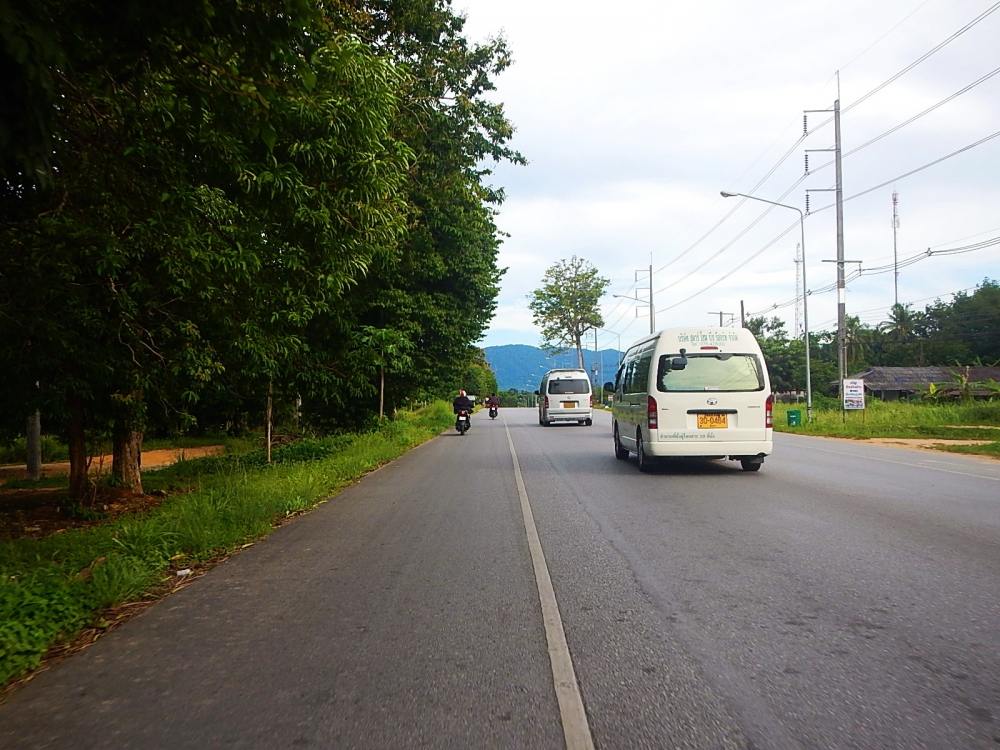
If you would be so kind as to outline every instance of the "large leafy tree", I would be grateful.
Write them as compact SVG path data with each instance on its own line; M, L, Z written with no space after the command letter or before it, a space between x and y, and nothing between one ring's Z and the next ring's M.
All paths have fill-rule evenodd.
M409 366L403 370L385 373L385 401L388 409L405 400L443 394L455 388L475 355L471 345L480 339L494 313L501 271L496 263L501 236L494 222L494 208L502 199L502 193L488 185L489 163L496 160L525 161L510 145L513 130L499 103L488 98L493 78L511 62L502 38L473 46L462 35L464 21L444 0L357 0L342 4L343 20L372 47L391 57L406 74L401 90L399 112L393 123L393 133L411 149L414 157L405 188L409 206L408 225L394 252L384 256L338 309L313 328L311 364L299 368L314 411L327 420L363 420L366 384L345 382L345 373L360 374L378 353L362 346L349 333L363 327L393 331L408 343Z
M610 280L601 276L596 268L585 259L574 256L568 260L563 259L549 267L544 274L541 286L529 295L529 308L532 312L534 323L541 328L543 348L550 352L562 351L570 347L576 347L578 367L583 370L582 337L586 331L605 325L599 307L600 300L607 290Z
M304 348L303 332L311 319L329 310L367 271L376 257L391 252L404 228L405 202L401 189L411 153L390 131L402 78L396 67L330 26L316 5L291 1L247 5L235 1L193 6L170 17L156 6L128 4L90 16L90 2L42 2L62 64L50 74L59 105L39 108L52 132L51 168L44 181L24 169L6 168L0 188L4 221L0 233L0 343L16 395L66 415L71 446L72 492L80 496L85 478L84 429L115 422L116 472L123 483L138 490L138 448L149 394L179 406L197 399L199 388L227 372L243 380L269 381L287 371L292 356Z

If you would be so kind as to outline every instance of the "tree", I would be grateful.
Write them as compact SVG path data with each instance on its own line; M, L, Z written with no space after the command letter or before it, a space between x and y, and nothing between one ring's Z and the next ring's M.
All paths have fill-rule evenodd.
M598 270L586 260L574 256L569 260L562 259L548 268L543 278L543 285L529 295L529 308L532 312L534 323L542 329L542 348L553 353L572 347L576 348L579 369L583 369L582 338L586 331L603 326L604 322L599 309L599 303L611 280L599 275Z
M411 348L411 342L397 330L374 328L370 326L362 326L358 333L359 342L367 352L372 365L378 368L379 382L379 419L384 419L385 387L385 372L401 372L406 370L410 365L412 361L408 353Z
M333 307L369 269L376 257L392 252L405 228L406 205L402 191L412 153L391 132L403 73L359 42L330 28L318 8L297 2L195 4L187 14L139 3L109 7L107 14L90 14L90 2L43 0L38 15L48 18L62 63L51 77L59 106L42 107L53 139L47 181L7 165L0 183L0 359L11 362L9 385L24 406L66 418L71 445L71 492L78 497L86 483L86 428L114 426L117 479L138 492L138 454L149 398L188 406L222 373L254 383L259 397L268 381L288 374L293 358L307 347L302 333L312 319Z

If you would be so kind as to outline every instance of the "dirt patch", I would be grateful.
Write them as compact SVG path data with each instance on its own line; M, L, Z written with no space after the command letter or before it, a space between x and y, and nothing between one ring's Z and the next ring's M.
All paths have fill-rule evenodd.
M186 448L174 448L143 451L141 455L141 465L143 469L161 468L181 461L222 454L226 449L221 445L212 445ZM7 480L28 478L24 464L0 465L0 484ZM112 455L93 456L89 472L94 475L102 475L110 472L112 461ZM42 470L42 477L64 476L69 474L70 462L43 463Z
M2 481L27 478L24 465L0 466L0 540L29 537L36 538L64 532L69 529L98 525L127 514L144 513L158 506L164 499L165 493L133 495L114 488L99 485L93 504L84 509L70 507L67 487L4 488ZM160 468L181 461L224 453L224 445L176 449L164 449L142 452L142 468L147 469ZM67 476L69 469L68 462L43 464L43 477ZM103 456L94 458L91 467L91 475L99 476L110 472L111 456Z
M964 439L922 438L867 438L866 442L889 445L895 445L914 448L933 449L938 446L947 445L986 445L995 442L990 440Z

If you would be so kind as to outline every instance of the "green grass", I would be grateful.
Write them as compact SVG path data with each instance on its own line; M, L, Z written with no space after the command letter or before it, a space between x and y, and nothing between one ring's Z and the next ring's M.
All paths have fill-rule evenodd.
M13 479L5 481L0 480L0 486L4 489L33 489L56 488L64 488L68 487L68 477L64 475L60 476L43 477L37 480L23 479Z
M1000 441L981 445L963 445L941 446L940 449L950 452L991 456L1000 460Z
M211 560L267 533L284 517L312 507L359 477L433 436L451 424L452 416L449 406L440 401L417 412L406 413L370 432L311 440L285 446L275 451L275 463L267 466L260 451L188 461L144 474L144 485L192 489L167 498L159 508L141 516L125 517L105 525L73 530L43 538L0 542L0 684L16 678L36 667L50 646L72 639L84 627L96 623L103 609L135 599L168 578L172 567L185 567Z
M776 404L774 411L775 430L792 433L859 439L876 438L912 438L1000 440L1000 401L961 403L887 402L868 398L865 411L841 413L835 402L825 408L814 407L813 423L805 424L806 412L804 404ZM997 456L996 443L979 446L949 446L942 449L958 452ZM799 409L803 425L796 427L787 426L787 414L790 409Z

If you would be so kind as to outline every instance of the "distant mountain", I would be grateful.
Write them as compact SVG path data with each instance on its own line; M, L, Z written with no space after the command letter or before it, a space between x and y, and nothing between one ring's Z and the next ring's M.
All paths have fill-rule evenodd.
M502 390L515 389L529 391L533 391L537 388L543 374L549 369L562 368L577 368L576 350L570 350L554 355L549 355L540 348L527 345L514 344L501 346L486 347L485 352L487 361L497 377L498 387ZM595 360L598 366L598 382L602 383L613 378L614 373L620 358L620 353L612 349L596 351L584 350L585 367L588 373L592 373Z

